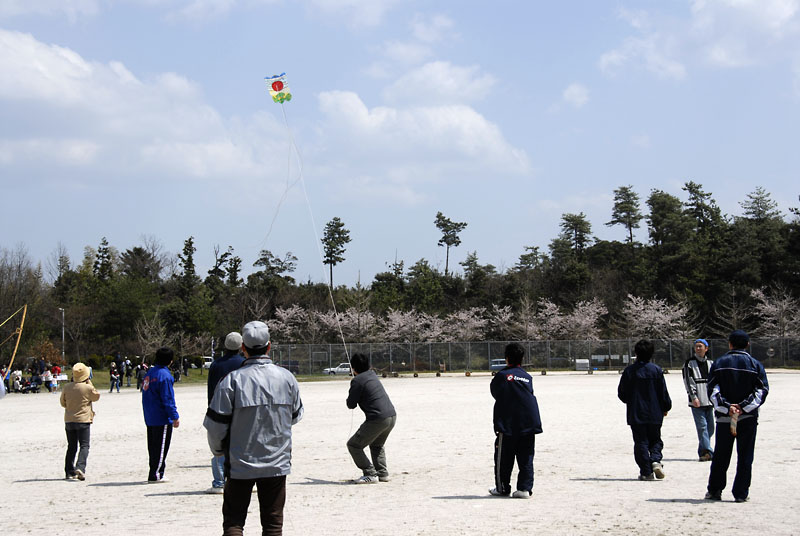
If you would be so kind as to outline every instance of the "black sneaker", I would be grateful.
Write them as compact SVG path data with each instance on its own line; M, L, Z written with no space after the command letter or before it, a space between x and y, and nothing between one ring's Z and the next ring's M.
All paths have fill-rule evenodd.
M721 492L717 492L713 493L711 491L707 491L704 497L704 499L708 500L721 501Z
M498 496L507 497L510 495L510 492L506 493L499 491L495 488L493 488L489 490L490 495L494 496Z
M742 503L747 502L749 501L749 497L735 497L735 503Z

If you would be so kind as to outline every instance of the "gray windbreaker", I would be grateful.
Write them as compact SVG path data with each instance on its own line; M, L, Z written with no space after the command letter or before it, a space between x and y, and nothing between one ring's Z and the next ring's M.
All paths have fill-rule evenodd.
M211 450L215 455L225 454L229 477L236 479L254 479L289 475L291 466L291 426L302 419L303 409L297 381L289 371L272 363L266 356L248 358L239 369L232 371L221 380L215 391L203 424L207 431L208 442Z
M698 398L701 407L708 407L712 406L707 390L707 383L709 371L713 362L710 358L700 359L695 355L685 362L682 372L683 378L689 401L690 406L693 399Z

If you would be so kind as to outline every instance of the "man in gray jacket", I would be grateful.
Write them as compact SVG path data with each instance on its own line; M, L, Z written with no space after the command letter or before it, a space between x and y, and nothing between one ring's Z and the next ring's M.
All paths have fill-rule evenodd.
M396 422L396 411L375 372L370 370L369 359L365 354L354 354L351 358L352 369L355 376L352 380L346 404L352 410L358 405L365 414L365 421L347 443L348 449L357 467L364 473L360 478L353 480L354 484L370 484L389 481L389 475L386 460L384 445ZM365 455L364 450L369 445L372 461Z
M705 339L696 339L694 343L694 355L684 363L682 371L684 383L696 428L699 443L698 448L699 462L710 461L714 455L710 440L715 431L714 410L707 391L707 381L712 361L706 357L709 346Z
M242 535L253 486L257 486L263 535L282 535L283 512L286 496L286 477L291 471L291 427L302 418L303 408L296 379L289 371L272 363L268 356L270 348L269 329L262 321L253 321L244 326L242 332L242 349L246 359L240 368L229 373L218 384L204 420L210 448L215 456L225 455L225 481L223 504L223 536Z

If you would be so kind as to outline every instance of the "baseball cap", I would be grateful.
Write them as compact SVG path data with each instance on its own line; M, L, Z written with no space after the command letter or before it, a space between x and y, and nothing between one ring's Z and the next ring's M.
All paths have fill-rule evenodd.
M243 327L242 334L242 340L245 346L249 348L265 347L269 343L270 339L269 329L265 323L261 321L253 321L248 323Z
M242 335L237 332L231 332L226 336L225 340L224 345L226 349L231 351L240 349L243 341Z

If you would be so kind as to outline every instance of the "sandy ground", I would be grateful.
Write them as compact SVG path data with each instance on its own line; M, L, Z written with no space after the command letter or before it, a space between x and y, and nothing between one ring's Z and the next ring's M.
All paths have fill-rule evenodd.
M616 399L617 373L534 375L545 431L537 437L534 497L530 501L490 497L486 491L493 486L490 375L383 379L398 412L398 423L386 446L393 481L364 487L346 483L358 475L344 444L363 419L361 411L349 412L344 404L348 386L347 379L300 384L306 417L294 428L293 471L289 478L284 534L506 534L510 532L549 534L748 534L800 534L798 459L800 445L795 409L800 406L800 372L769 371L771 390L760 419L750 503L734 504L727 489L720 504L702 501L710 464L696 461L696 435L679 374L668 374L667 382L675 406L663 426L665 481L639 482L623 405ZM0 506L5 534L160 534L196 536L220 534L222 496L204 494L211 482L210 457L202 424L207 394L201 385L175 389L182 425L175 431L167 462L168 484L144 485L147 471L146 441L139 394L134 388L100 397L93 430L86 482L63 481L63 456L67 444L57 394L10 395L0 401L3 418L0 424L2 471ZM254 494L246 533L259 534L258 505Z

